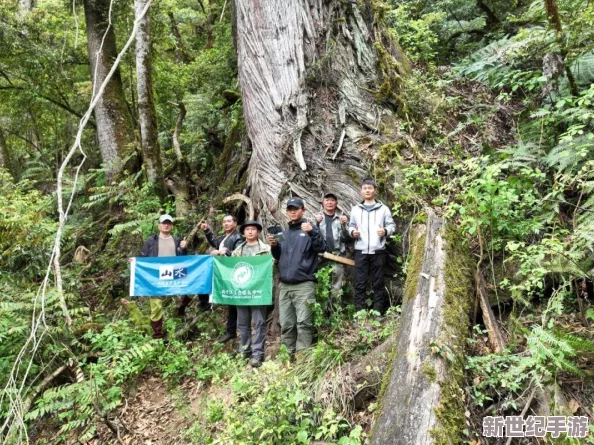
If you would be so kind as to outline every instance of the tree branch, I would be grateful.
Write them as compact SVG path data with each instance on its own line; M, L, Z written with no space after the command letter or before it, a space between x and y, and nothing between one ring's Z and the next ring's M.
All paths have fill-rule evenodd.
M0 90L13 90L28 91L32 92L34 96L41 98L79 118L79 119L83 119L83 115L70 107L70 106L50 97L30 89L31 88L27 88L14 85L8 86L0 86ZM96 125L93 121L89 120L89 124L94 128L96 128Z

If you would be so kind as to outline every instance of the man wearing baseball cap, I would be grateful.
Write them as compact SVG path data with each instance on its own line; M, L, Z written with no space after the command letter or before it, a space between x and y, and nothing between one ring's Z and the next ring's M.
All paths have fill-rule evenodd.
M159 233L149 236L142 247L140 257L155 257L176 256L185 255L186 251L186 241L180 237L172 235L173 225L174 219L168 214L164 214L159 217L158 222ZM150 320L153 331L152 338L164 338L163 327L163 317L162 304L163 300L160 298L149 298L150 308Z
M342 256L346 256L346 241L350 238L347 229L348 218L344 213L338 214L337 210L338 200L337 196L333 193L328 192L324 194L322 203L323 207L323 213L316 214L316 221L320 232L326 241L327 246L326 251L332 254ZM323 259L319 266L324 267L327 263L332 263L332 301L337 304L345 273L344 265L334 262L329 262L325 263Z
M272 235L268 234L268 241L271 246L271 253L277 261L280 275L279 318L281 326L281 341L287 348L291 355L310 346L312 342L314 329L313 324L311 303L315 302L315 274L318 264L318 253L324 252L326 248L326 242L317 228L304 218L305 209L303 200L297 196L288 200L286 207L286 213L290 220L287 229L282 232L284 240L279 241Z
M237 306L237 327L240 335L239 348L239 352L247 358L251 356L250 362L250 366L255 367L260 367L264 360L264 350L266 338L266 318L268 306ZM262 230L262 225L256 221L252 220L247 220L241 225L240 230L245 239L232 253L233 257L241 256L243 257L270 254L271 247L258 238ZM255 334L252 342L252 331L251 326L253 320Z

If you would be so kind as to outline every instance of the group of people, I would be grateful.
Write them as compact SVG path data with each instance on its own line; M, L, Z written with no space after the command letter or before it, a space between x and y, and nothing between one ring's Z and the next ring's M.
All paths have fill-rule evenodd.
M376 198L376 183L368 177L363 182L361 188L362 201L351 209L350 219L337 212L338 198L334 193L326 193L323 198L323 212L317 215L314 222L305 218L305 203L299 196L289 199L286 206L286 213L289 219L288 227L280 234L267 233L267 244L260 239L263 228L259 222L252 220L245 221L237 231L237 219L232 215L225 215L222 223L225 234L217 238L205 222L200 227L212 249L211 255L244 256L271 254L277 262L280 280L279 291L279 320L281 328L281 341L292 355L312 345L314 332L312 312L312 305L315 301L315 274L319 266L319 255L325 252L344 257L347 253L347 242L354 239L355 257L355 307L357 311L367 309L366 283L371 276L373 284L373 309L383 316L388 307L384 281L384 267L386 260L386 239L395 233L395 224L388 207ZM235 338L239 331L239 352L250 358L250 366L259 367L264 360L267 306L229 306L226 333L217 341L225 342ZM172 235L173 219L170 215L162 215L159 219L159 233L147 238L140 256L162 256L185 255L187 246L185 241ZM162 302L161 298L150 298L150 318L154 338L163 338L163 323ZM338 296L344 280L344 265L333 261L332 280L332 294ZM208 295L200 295L200 310L210 310ZM183 297L178 310L178 315L183 315L190 301L190 297ZM254 322L254 337L250 329Z

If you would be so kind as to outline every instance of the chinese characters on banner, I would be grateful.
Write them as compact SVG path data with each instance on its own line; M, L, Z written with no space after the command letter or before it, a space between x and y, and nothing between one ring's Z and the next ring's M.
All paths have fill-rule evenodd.
M214 262L212 303L242 306L272 305L272 286L273 260L271 255L259 255L248 257L215 257Z

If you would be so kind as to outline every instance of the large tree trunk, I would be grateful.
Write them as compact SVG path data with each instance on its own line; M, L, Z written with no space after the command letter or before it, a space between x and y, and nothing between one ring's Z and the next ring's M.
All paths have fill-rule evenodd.
M339 207L347 209L358 200L359 180L366 175L363 151L371 158L383 141L382 130L386 124L394 120L391 106L379 106L376 101L389 77L400 78L404 61L397 48L377 29L376 18L369 1L364 4L334 0L235 0L235 9L239 74L243 99L245 122L253 148L246 187L262 219L284 220L284 205L290 196L299 195L305 199L307 207L315 211L324 191L331 191L339 197ZM377 53L376 43L394 50ZM379 64L393 68L390 74L379 70Z
M125 158L133 152L135 141L133 121L126 103L119 68L106 86L105 90L94 111L97 128L97 136L102 157L106 169L108 180L112 180L124 167L123 163ZM106 77L117 54L115 34L113 27L109 23L109 0L84 0L84 5L87 30L88 50L90 61L91 77L95 93Z
M472 278L474 269L471 258L456 238L453 229L447 229L444 220L429 212L426 227L417 228L412 245L412 253L403 300L402 322L398 335L396 353L387 387L379 403L381 407L371 437L371 444L429 445L435 443L461 443L464 426L463 381L464 348L469 328L469 316L473 300Z
M149 181L163 191L163 173L158 136L157 120L153 92L151 53L150 20L150 14L148 11L141 20L136 37L136 59L138 106L142 150L144 163ZM148 0L135 0L135 10L137 21L146 6Z

